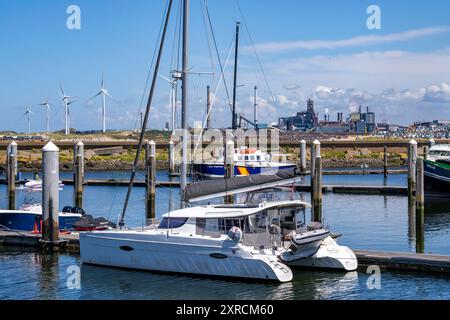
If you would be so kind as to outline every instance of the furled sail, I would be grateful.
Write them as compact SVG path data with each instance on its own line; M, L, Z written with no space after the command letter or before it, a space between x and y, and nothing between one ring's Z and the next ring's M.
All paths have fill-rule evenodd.
M297 183L302 179L296 172L295 167L294 169L284 170L280 170L276 172L257 174L247 176L233 177L235 178L213 180L191 184L186 188L184 201L191 202L201 201L213 198L258 190L289 185Z

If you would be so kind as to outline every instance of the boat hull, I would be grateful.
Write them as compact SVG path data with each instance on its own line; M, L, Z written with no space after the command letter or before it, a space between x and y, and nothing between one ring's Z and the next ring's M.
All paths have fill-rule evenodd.
M430 196L437 195L442 195L446 196L450 195L450 166L448 165L425 160L424 163L424 182L426 194Z
M253 255L245 251L242 246L230 241L221 242L204 240L196 241L199 239L172 236L168 237L164 234L147 237L144 232L129 233L113 232L107 232L80 233L80 251L82 263L105 266L161 272L180 273L195 275L220 277L243 278L250 280L264 280L284 282L292 280L293 275L289 267L277 261L277 256Z
M235 165L234 169L235 173L235 176L245 176L264 173L276 172L280 170L287 170L295 168L297 166L290 164L281 164L277 166L249 166ZM210 164L206 163L204 164L196 164L195 166L196 172L205 177L212 178L223 178L225 174L225 168L223 164Z
M12 230L27 231L32 231L37 228L40 232L41 230L42 213L37 212L23 211L15 210L0 210L0 225L8 228ZM59 226L60 230L69 229L73 229L73 224L80 219L81 215L79 214L60 214L59 219Z

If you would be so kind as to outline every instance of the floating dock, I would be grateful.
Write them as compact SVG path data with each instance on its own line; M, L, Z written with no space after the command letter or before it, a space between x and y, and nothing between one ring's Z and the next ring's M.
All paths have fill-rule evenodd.
M376 265L385 270L415 271L419 272L450 273L450 256L426 254L387 252L363 250L354 250L358 260L359 267L364 268L372 265ZM0 246L11 246L21 248L34 248L39 251L42 248L41 235L28 232L4 231L0 231ZM62 251L74 254L79 254L79 233L60 233Z

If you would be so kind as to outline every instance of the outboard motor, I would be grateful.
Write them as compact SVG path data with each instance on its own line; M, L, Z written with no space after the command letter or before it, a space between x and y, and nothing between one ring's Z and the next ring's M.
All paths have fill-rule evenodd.
M70 206L65 206L62 210L62 212L67 213L71 213L72 207Z
M87 215L86 214L85 210L79 207L72 207L70 211L72 213L77 213L82 215L83 216Z

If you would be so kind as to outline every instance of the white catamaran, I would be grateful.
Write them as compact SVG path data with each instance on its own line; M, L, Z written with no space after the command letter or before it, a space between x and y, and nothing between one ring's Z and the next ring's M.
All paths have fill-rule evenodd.
M187 138L183 138L181 173L182 209L166 213L159 224L138 230L134 229L124 229L124 219L136 173L158 73L163 46L173 0L169 0L150 92L128 190L119 223L119 229L114 230L80 233L80 250L82 263L154 271L184 273L208 276L234 277L247 279L266 280L285 282L292 280L294 274L288 265L327 267L354 270L357 266L356 257L350 249L337 245L330 235L329 231L318 224L305 225L304 212L310 205L299 200L265 202L230 205L213 205L186 207L189 198L195 197L196 190L190 191L186 190ZM189 0L183 0L183 69L181 73L182 87L182 123L183 135L187 135L187 81L189 72L187 54L187 31L189 11ZM248 177L239 177L235 179L251 179L246 182L246 187L270 187L273 182L271 175L257 175ZM280 180L290 180L290 174L281 169L274 178ZM200 194L205 187L211 192L215 190L208 185L197 186ZM222 186L216 186L218 193ZM243 181L239 180L237 184L242 185ZM232 185L227 183L226 188Z

